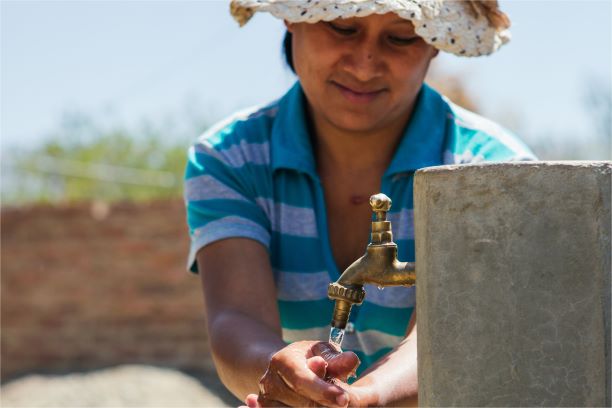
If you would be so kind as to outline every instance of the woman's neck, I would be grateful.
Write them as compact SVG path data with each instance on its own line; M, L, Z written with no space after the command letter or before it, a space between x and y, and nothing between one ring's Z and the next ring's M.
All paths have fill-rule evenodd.
M398 121L383 128L361 132L357 132L339 128L335 126L324 118L318 118L311 114L314 146L318 172L322 177L331 172L337 173L356 174L375 171L382 175L391 162L394 153L401 139L410 114L404 120Z

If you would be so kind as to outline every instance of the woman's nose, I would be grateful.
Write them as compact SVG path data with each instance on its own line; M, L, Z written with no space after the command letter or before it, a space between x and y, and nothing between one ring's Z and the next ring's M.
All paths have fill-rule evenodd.
M365 82L378 77L382 74L384 64L377 46L366 42L362 42L357 46L352 48L345 57L344 67L346 71L354 76L359 81Z

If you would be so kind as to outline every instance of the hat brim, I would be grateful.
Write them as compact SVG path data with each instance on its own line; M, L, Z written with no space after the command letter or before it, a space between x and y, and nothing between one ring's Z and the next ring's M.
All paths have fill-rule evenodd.
M315 23L321 21L330 21L340 18L364 17L374 14L394 13L403 18L411 21L415 28L415 33L437 49L460 56L475 56L488 55L496 51L511 38L509 30L510 22L507 16L500 11L496 1L417 0L248 0L232 0L230 10L232 15L241 26L247 23L255 12L269 12L274 16L292 23Z

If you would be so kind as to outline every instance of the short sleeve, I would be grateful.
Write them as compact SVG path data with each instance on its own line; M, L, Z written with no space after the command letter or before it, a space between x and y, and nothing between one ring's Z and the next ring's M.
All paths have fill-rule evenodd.
M537 159L531 150L513 133L496 123L451 103L452 111L446 148L444 152L444 164L461 164L487 162L528 161Z
M184 195L189 232L191 240L187 268L194 273L198 272L196 255L199 250L209 244L223 239L235 237L254 239L269 248L270 236L270 222L265 212L257 202L256 180L252 180L253 174L249 169L249 164L240 153L240 145L215 144L204 138L189 149L184 184Z

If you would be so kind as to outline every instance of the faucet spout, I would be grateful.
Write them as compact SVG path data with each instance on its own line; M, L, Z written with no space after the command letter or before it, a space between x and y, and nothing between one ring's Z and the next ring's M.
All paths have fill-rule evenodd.
M365 297L365 291L362 287L366 284L373 284L380 287L393 286L413 286L416 282L415 264L411 262L400 262L397 258L397 245L393 242L391 222L386 220L386 214L391 206L391 201L385 194L377 194L370 197L370 203L376 216L376 221L372 222L371 240L366 249L366 253L347 268L336 282L331 283L328 288L328 297L336 301L332 321L332 326L338 328L344 328L348 321L352 304L360 305Z
M413 286L416 282L415 264L411 262L400 262L397 258L397 247L394 243L391 245L368 245L365 255L358 259L345 270L336 283L346 286L373 284L381 287L394 286Z

